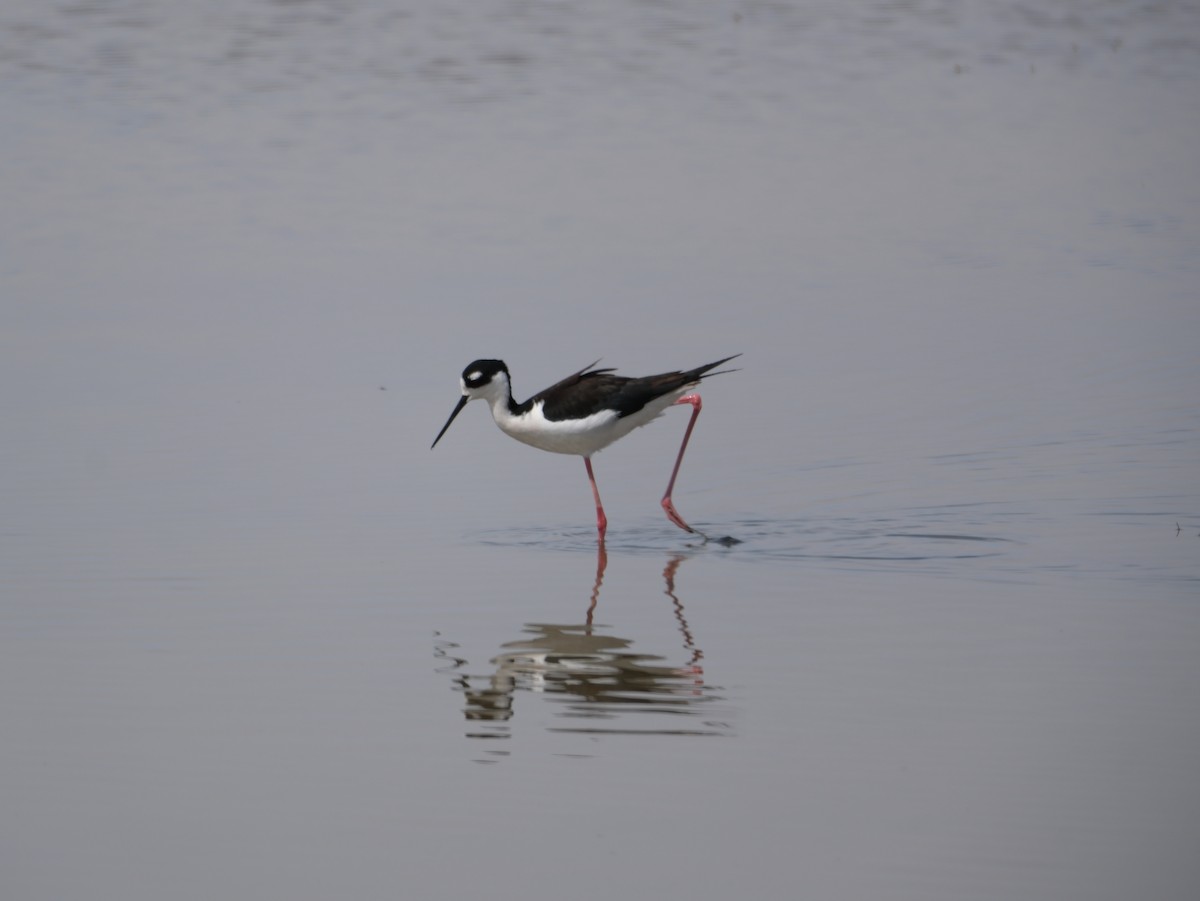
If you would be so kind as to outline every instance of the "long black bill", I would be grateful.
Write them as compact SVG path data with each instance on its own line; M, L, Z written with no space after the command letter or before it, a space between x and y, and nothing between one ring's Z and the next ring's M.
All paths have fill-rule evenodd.
M435 446L448 429L453 421L468 402L470 398L464 394L459 400L452 412L431 446L431 450Z

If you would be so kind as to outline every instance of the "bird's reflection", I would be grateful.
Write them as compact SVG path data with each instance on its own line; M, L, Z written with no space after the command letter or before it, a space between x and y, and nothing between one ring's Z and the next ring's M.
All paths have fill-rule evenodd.
M721 735L729 733L712 704L720 700L704 679L702 650L697 646L676 587L676 574L687 557L675 554L668 559L662 574L682 640L683 660L674 664L661 656L633 651L633 639L612 635L594 621L607 564L604 544L599 545L595 576L583 622L575 624L526 623L523 637L501 645L502 652L491 659L491 671L485 675L467 674L468 661L453 655L457 645L443 641L435 651L465 699L464 714L472 726L466 735L482 739L509 739L515 703L520 691L543 693L546 700L562 704L549 731L598 734Z

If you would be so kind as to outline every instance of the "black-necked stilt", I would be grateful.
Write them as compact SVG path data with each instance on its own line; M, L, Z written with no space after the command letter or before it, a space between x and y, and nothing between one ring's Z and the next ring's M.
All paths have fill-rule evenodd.
M461 378L462 396L431 446L435 446L464 407L470 400L483 399L489 403L495 422L503 432L522 442L550 452L583 456L595 501L599 534L602 542L608 525L591 466L591 455L661 415L669 405L690 404L693 410L661 504L669 519L681 529L703 535L680 518L672 502L672 491L693 427L702 407L701 396L688 392L708 376L719 374L710 371L739 354L697 368L637 378L614 375L612 368L597 369L591 364L520 404L513 400L509 370L502 360L483 359L474 361L463 370Z

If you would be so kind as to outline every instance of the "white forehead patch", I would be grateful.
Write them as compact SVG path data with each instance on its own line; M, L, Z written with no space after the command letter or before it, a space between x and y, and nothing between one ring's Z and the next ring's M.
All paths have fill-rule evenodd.
M483 375L482 371L477 370L469 373L467 377L468 381L478 381Z

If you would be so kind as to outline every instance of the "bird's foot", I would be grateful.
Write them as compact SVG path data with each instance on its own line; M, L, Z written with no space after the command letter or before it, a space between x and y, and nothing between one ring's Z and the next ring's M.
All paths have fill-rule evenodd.
M709 536L694 527L690 526L679 514L675 508L670 496L666 496L662 499L661 504L669 520L678 527L688 532L696 535L706 542L709 540Z

